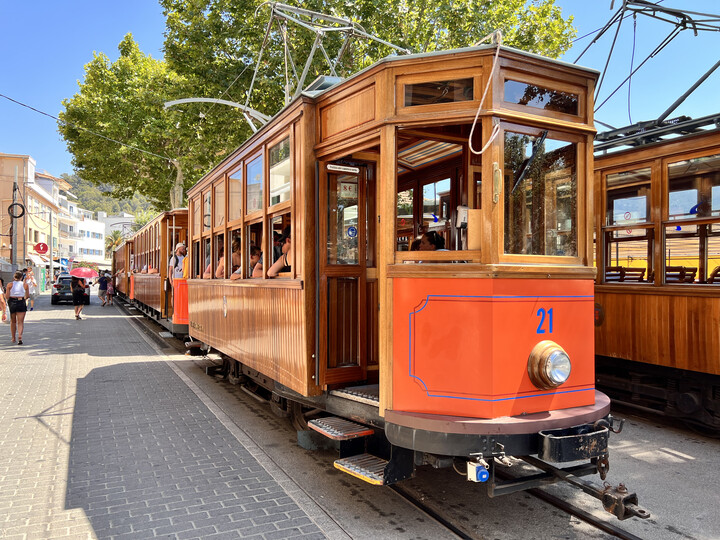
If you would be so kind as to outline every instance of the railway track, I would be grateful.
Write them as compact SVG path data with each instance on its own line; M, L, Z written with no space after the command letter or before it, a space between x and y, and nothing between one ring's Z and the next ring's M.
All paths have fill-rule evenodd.
M417 493L413 489L406 487L403 482L388 487L395 493L409 504L422 512L431 520L448 531L448 536L452 535L458 538L472 540L483 538L493 531L483 531L479 534L475 531L471 530L451 513L439 511L434 506L442 507L442 503L434 504L424 495ZM538 488L525 491L530 495L545 503L579 519L593 527L616 538L627 540L642 540L641 538L623 529L612 522L612 518L605 519L595 516L579 507L542 489ZM145 317L129 305L125 304L121 307L133 320L139 328L162 347L181 353L186 351L185 343L177 338L164 338L159 335L159 325ZM272 401L248 390L246 392L259 401L270 406ZM222 361L208 356L206 359L218 368L222 368Z

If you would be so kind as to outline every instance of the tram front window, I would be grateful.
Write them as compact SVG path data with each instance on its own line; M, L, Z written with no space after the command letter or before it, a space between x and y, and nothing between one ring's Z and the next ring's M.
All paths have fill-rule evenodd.
M504 251L509 254L563 256L577 256L577 144L550 138L547 131L532 135L507 131L505 135L504 149L505 159L505 222Z
M329 188L327 256L328 264L349 264L354 265L359 264L358 242L359 238L358 207L359 202L358 195L358 177L353 175L329 175L330 189Z

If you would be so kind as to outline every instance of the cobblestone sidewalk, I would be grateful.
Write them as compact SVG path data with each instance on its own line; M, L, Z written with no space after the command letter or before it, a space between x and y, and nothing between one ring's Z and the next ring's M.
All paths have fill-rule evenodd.
M27 315L23 347L10 344L9 325L0 326L0 538L261 538L265 539L341 537L342 533L291 481L264 463L257 448L242 442L242 433L210 410L206 404L115 307L87 306L85 320L75 321L71 306L51 306L46 294Z

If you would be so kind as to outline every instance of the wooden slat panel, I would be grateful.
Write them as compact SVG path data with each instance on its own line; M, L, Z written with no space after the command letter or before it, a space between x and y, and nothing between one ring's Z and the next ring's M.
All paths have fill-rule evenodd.
M303 290L273 287L245 286L241 284L214 280L188 280L190 335L282 384L304 395L318 395L320 390L313 384L314 365L306 355L304 295Z
M161 292L163 280L159 274L135 274L135 286L134 297L136 301L158 311L161 311Z
M367 317L366 336L367 366L377 366L379 362L379 340L378 329L379 313L378 304L379 300L378 293L379 289L377 279L369 280L366 283L366 296L367 308L366 313Z
M698 296L684 296L661 294L629 294L625 292L596 292L596 301L604 309L604 322L595 330L596 342L596 354L659 365L720 375L720 303L716 297Z
M375 86L372 85L356 93L351 94L346 98L321 109L320 113L321 135L322 140L337 134L362 125L372 121L375 117Z

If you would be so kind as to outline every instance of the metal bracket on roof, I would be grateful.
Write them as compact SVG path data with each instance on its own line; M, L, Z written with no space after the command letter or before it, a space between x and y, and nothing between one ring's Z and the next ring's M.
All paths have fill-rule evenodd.
M370 34L359 24L350 20L276 2L264 2L256 11L256 15L260 8L269 6L271 11L264 41L260 51L250 87L247 94L246 107L248 106L254 85L264 52L270 37L274 23L277 23L284 44L286 84L285 89L285 105L298 96L303 90L308 73L318 51L324 56L332 76L337 76L337 68L353 40L362 39L376 42L394 49L401 54L407 54L412 52ZM287 28L289 22L315 34L315 39L309 55L305 62L302 74L298 76L295 62L290 51ZM327 34L344 34L343 42L333 60L322 42ZM294 80L292 85L290 79L290 71Z

